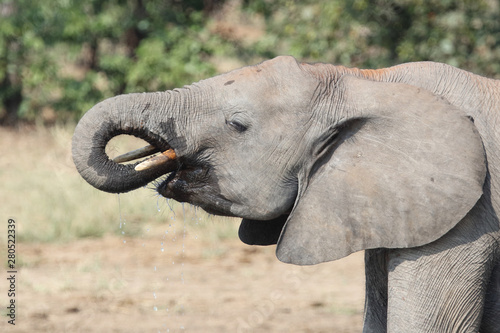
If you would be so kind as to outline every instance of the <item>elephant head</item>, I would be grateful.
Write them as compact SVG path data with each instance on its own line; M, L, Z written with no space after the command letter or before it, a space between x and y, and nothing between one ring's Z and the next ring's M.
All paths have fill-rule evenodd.
M108 192L127 192L155 180L157 191L165 197L200 206L209 213L243 218L239 233L241 239L248 244L278 244L277 255L280 260L297 264L313 264L337 259L362 249L385 247L393 248L418 246L436 240L456 225L476 203L481 196L486 169L481 139L472 121L459 109L427 91L400 83L376 82L357 76L345 69L326 70L319 65L301 64L291 57L280 57L254 66L246 67L171 91L117 96L97 104L79 122L73 138L73 158L78 171L91 185ZM148 141L155 151L166 151L168 156L145 170L136 171L137 164L120 164L109 159L104 149L109 139L120 134L130 134Z

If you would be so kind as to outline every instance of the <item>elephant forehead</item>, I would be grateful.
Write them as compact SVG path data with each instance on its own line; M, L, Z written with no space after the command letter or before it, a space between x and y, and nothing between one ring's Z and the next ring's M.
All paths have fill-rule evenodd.
M301 71L293 58L294 67L289 61L282 62L282 59L275 59L253 66L244 67L213 78L214 82L210 82L211 86L217 89L221 88L231 93L248 94L257 93L261 99L278 95L296 96L302 99L305 93L309 93L309 87L314 88L317 83L315 79Z
M240 85L243 83L249 85L253 82L264 80L266 79L266 75L269 76L269 73L264 72L262 69L255 66L250 66L248 67L240 68L213 78L216 82L216 87L227 87L234 88L234 86Z

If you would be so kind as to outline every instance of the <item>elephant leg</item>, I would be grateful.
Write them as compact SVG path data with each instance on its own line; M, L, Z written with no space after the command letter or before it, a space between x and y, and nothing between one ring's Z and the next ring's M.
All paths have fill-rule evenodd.
M486 299L484 312L482 320L480 332L485 333L500 333L500 266L500 257L499 257L491 278L487 291L486 295Z
M387 287L388 277L386 260L387 256L387 250L383 249L365 250L365 268L366 288L364 318L364 324L363 333L375 333L386 332L387 328Z
M494 254L497 243L485 230L480 230L478 219L483 216L477 212L470 212L451 232L434 242L418 248L401 249L389 251L388 266L388 332L478 332L481 325L487 290L495 262Z

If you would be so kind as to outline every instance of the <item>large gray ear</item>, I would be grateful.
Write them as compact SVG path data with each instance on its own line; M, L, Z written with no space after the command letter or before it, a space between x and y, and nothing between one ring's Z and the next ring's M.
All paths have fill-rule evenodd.
M443 99L423 90L403 84L374 82L353 78L345 78L340 86L350 107L337 140L319 160L299 180L299 196L278 241L277 256L283 262L306 265L339 259L359 250L382 247L399 248L419 246L436 240L452 228L464 217L480 198L486 173L486 163L481 139L471 119Z

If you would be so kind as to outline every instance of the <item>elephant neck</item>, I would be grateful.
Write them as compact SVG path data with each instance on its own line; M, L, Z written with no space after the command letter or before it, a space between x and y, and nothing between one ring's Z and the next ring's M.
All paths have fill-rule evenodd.
M335 94L335 89L339 81L346 75L367 79L372 81L385 82L404 83L430 91L436 95L443 97L453 105L463 110L469 116L473 118L483 137L495 136L495 133L488 133L491 128L490 123L498 118L498 114L493 111L500 109L500 80L489 79L445 64L432 62L415 62L382 69L367 69L349 68L327 64L302 64L303 67L314 75L327 86L329 91Z
M452 104L466 111L469 116L479 117L488 110L500 108L500 80L495 80L482 77L446 64L431 62L415 62L382 69L362 69L326 64L301 64L308 70L321 80L328 81L330 86L335 86L340 79L346 75L364 78L372 81L404 83L424 89L445 98Z

